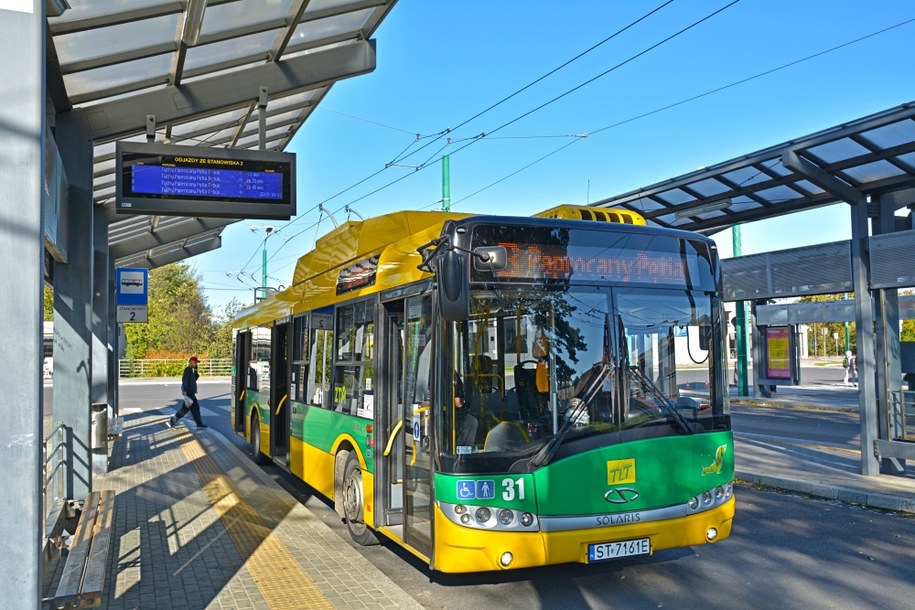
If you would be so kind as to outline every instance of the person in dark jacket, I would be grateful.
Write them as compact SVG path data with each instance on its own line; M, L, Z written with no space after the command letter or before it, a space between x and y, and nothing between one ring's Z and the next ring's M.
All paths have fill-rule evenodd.
M199 374L197 370L198 364L198 357L191 357L183 373L182 380L181 391L185 399L176 414L169 418L167 424L171 429L177 422L180 419L190 411L198 429L208 428L202 421L200 413L200 406L196 396L197 392L197 381ZM188 406L188 399L190 399L190 403Z

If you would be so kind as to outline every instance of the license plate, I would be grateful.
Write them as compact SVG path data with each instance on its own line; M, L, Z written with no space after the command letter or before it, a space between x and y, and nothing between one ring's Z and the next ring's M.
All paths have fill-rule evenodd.
M642 555L650 553L650 538L637 539L604 543L593 544L589 545L588 550L589 562L598 562L626 556Z

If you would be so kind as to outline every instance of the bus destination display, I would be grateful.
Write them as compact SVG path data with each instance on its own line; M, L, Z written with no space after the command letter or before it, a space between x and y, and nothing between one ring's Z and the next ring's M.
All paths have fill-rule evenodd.
M295 214L295 155L287 153L241 149L230 149L148 143L117 142L117 177L116 210L124 214L152 214L174 216L188 216L287 219Z

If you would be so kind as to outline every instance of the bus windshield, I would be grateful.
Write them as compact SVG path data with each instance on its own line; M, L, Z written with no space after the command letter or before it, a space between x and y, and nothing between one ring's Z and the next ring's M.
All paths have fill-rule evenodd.
M708 292L665 288L566 284L473 289L470 320L450 323L445 337L452 373L444 373L451 400L438 432L443 468L457 472L483 472L504 469L527 461L529 468L594 447L647 438L728 429L726 394L716 387L717 347L720 343L718 304Z

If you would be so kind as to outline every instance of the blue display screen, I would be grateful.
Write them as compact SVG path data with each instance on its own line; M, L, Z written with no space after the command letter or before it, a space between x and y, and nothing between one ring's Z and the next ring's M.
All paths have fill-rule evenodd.
M279 203L287 200L289 188L289 164L233 159L160 155L154 156L128 153L124 155L125 181L125 195L170 199Z

